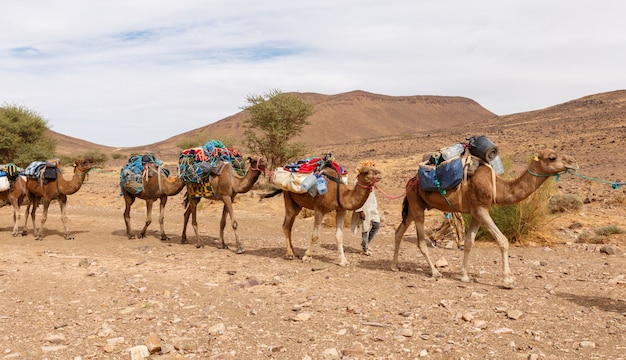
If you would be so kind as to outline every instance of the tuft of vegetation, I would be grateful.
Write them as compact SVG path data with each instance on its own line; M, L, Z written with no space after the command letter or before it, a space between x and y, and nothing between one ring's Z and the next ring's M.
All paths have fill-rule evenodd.
M550 198L548 205L548 209L551 214L559 213L563 213L581 210L583 205L582 200L577 195L573 194L559 194Z
M112 159L117 160L123 159L127 158L127 155L118 153L114 153L111 155Z
M34 111L22 106L6 104L0 107L0 150L0 163L13 163L24 168L33 161L38 161L53 158L56 146L54 139L49 136L48 130L49 130L47 121Z
M581 243L602 244L606 244L608 236L616 234L621 234L626 233L626 230L623 229L615 225L609 225L597 229L594 231L585 231L578 236L577 242Z
M100 150L89 150L74 157L66 156L59 156L60 162L66 165L71 164L75 162L80 159L84 159L89 160L97 165L102 165L108 160L108 156Z
M503 206L495 206L490 209L490 214L495 223L505 236L513 243L517 242L522 243L531 236L540 236L548 221L547 217L549 213L547 205L549 199L553 191L554 179L549 179L526 199L515 204ZM476 237L477 240L492 239L491 235L481 226ZM465 223L469 226L471 219L470 215L464 214Z
M615 225L609 225L602 227L595 230L595 233L600 236L607 236L615 234L622 234L626 232L626 230L623 229Z

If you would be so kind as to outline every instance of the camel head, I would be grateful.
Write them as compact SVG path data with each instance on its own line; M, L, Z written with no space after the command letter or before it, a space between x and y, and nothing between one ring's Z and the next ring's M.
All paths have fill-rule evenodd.
M257 170L265 174L267 164L264 158L261 157L257 159L253 159L249 157L248 161L250 164L249 170Z
M579 167L573 157L566 155L557 154L554 150L546 149L537 152L533 157L529 166L529 171L539 175L556 175L571 170L577 170Z
M357 177L357 184L362 187L371 188L378 182L383 178L380 171L374 167L365 166L361 168Z
M95 162L89 159L77 159L74 164L75 172L79 172L85 174L87 173L96 166Z

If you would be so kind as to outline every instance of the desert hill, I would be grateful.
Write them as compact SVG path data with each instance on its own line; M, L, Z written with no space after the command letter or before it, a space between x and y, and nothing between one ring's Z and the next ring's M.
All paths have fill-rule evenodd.
M362 91L354 91L336 95L325 95L314 93L297 93L297 95L314 104L315 113L309 118L310 125L306 127L303 134L295 140L301 141L311 147L324 146L373 138L413 134L417 131L425 131L484 121L494 118L495 114L487 110L471 99L460 97L426 96L389 96L374 94ZM177 145L184 139L201 137L215 139L226 138L236 140L243 132L246 113L242 111L219 121L194 130L170 137L163 141L148 145L126 148L114 148L87 142L51 132L58 141L57 150L59 154L70 155L90 149L96 149L108 153L119 153L123 154L151 152L167 159L168 155L176 156L180 150Z

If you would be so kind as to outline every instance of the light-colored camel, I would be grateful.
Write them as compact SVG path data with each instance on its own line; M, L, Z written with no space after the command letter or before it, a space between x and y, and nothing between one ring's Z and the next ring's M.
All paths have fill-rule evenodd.
M175 177L169 178L162 167L153 162L147 163L146 172L143 178L143 186L141 192L135 194L122 187L121 192L124 198L125 204L125 210L123 215L125 222L127 235L128 239L134 239L136 235L132 235L130 216L131 207L137 198L145 200L146 204L146 220L143 228L137 236L139 238L144 238L148 227L152 221L152 211L153 203L158 199L160 200L159 205L159 213L160 239L164 241L169 239L166 234L164 228L164 210L169 196L176 196L184 187L184 183L180 177Z
M64 227L65 235L65 239L69 240L74 239L68 228L66 210L67 200L67 196L76 193L81 187L87 174L93 167L96 164L90 160L77 160L74 166L74 174L71 180L65 180L61 173L57 171L57 179L53 180L43 181L37 178L27 178L26 185L30 203L28 207L32 207L31 212L31 216L36 240L43 240L44 234L44 225L47 219L48 210L51 200L58 199L61 211L61 219ZM43 200L43 212L39 228L37 228L36 219L36 213L40 200Z
M224 232L226 224L226 216L230 216L237 247L236 253L241 254L244 250L237 233L238 223L235 217L233 206L233 202L237 194L248 192L257 181L261 174L265 172L267 166L263 158L258 159L248 159L249 165L245 175L241 176L235 173L230 163L225 163L220 175L211 175L209 180L213 191L213 196L207 198L210 199L223 201L223 207L222 216L220 222L220 237L222 249L228 249L224 237ZM184 220L181 243L187 243L186 230L190 214L192 219L192 225L196 239L196 247L203 247L204 245L200 240L197 223L197 206L202 197L190 197L189 190L185 196L185 203L186 209L184 215Z
M15 181L10 181L10 187L8 190L0 192L0 200L10 203L13 208L13 222L14 224L12 234L14 236L26 235L27 231L28 212L26 212L24 226L20 232L18 223L21 217L20 208L25 198L28 198L28 191L26 187L26 178L20 174Z
M295 219L303 208L312 209L315 213L314 226L309 247L302 258L303 262L311 262L313 254L313 247L320 237L321 227L324 215L336 210L336 241L339 254L339 266L345 266L349 265L344 253L343 244L343 226L347 210L356 210L363 206L374 186L382 178L379 170L373 167L363 167L357 177L357 184L352 188L341 182L340 177L332 166L326 166L322 172L327 179L327 193L313 197L307 193L301 194L283 190L278 190L263 197L271 197L283 192L285 211L284 221L282 226L286 242L286 259L294 259L292 240L292 229Z
M458 187L447 191L445 195L447 200L438 192L431 192L420 190L416 177L407 182L407 194L403 200L402 221L395 231L395 244L392 270L397 271L399 248L404 234L409 226L414 221L417 234L417 245L430 267L432 276L437 278L442 276L431 261L424 238L424 210L433 208L448 212L452 211L471 214L472 218L468 231L465 236L461 281L466 282L470 281L468 270L470 252L480 225L483 225L496 241L501 251L503 268L503 281L505 287L512 287L514 282L509 266L508 257L509 242L496 225L489 214L489 210L494 204L501 205L510 205L523 200L529 196L550 177L563 173L571 169L577 169L578 165L572 157L558 154L552 150L542 150L536 154L525 172L516 179L507 179L497 176L489 166L482 165L477 168L474 174Z

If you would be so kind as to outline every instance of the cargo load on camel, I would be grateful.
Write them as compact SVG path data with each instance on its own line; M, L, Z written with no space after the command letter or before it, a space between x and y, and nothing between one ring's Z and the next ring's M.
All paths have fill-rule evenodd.
M338 164L334 160L333 154L325 154L321 157L311 158L306 158L290 164L275 169L271 178L271 182L280 189L300 194L308 193L312 196L322 195L326 193L326 179L320 174L324 167L330 166L340 175L342 183L347 184L347 172Z

